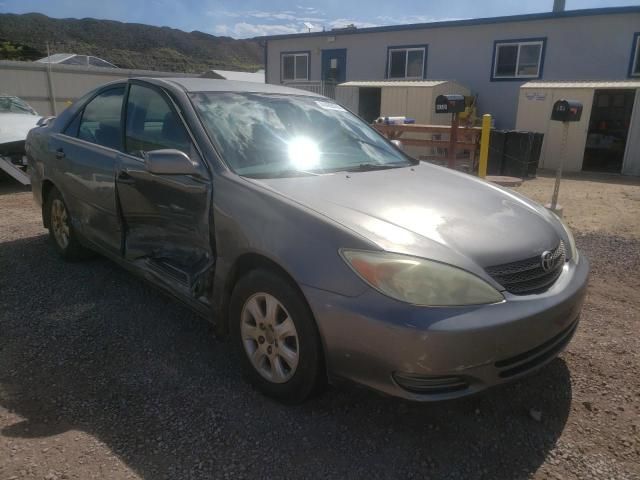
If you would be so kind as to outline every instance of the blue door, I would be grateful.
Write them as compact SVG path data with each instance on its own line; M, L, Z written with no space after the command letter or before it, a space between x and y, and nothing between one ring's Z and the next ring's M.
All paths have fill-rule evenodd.
M329 50L322 50L322 80L337 83L345 82L346 78L346 49L331 49Z

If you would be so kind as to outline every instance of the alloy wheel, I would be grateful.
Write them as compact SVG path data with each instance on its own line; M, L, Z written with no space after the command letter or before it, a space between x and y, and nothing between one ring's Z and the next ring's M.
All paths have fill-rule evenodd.
M294 322L285 308L275 297L267 293L260 292L253 295L246 300L241 312L241 333L244 349L252 365L261 376L272 383L284 383L291 379L295 373L299 359L299 341Z
M66 249L69 244L69 234L70 236L68 221L68 216L66 208L64 204L60 199L57 198L52 201L51 220L51 226L53 230L54 236L60 248Z

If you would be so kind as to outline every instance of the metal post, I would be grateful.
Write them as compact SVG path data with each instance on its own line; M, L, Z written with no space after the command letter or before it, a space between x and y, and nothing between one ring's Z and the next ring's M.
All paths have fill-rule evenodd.
M455 168L456 158L456 148L459 122L457 113L453 113L452 116L451 129L450 136L449 149L448 168Z
M485 178L487 174L488 157L489 151L490 140L491 120L492 118L490 114L484 114L482 120L482 130L480 144L480 156L479 161L478 174L480 178Z
M557 170L555 184L551 204L550 203L551 210L556 211L557 209L557 203L563 167L566 155L566 150L568 138L569 122L563 122L563 129L560 160Z
M50 52L49 44L47 41L46 45L47 51L47 76L49 92L50 100L52 111L54 116L57 116L57 109L55 95L54 87L52 78Z

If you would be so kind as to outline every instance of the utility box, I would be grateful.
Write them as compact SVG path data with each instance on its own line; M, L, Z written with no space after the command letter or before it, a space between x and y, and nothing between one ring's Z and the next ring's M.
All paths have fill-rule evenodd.
M423 80L419 81L352 81L336 85L336 101L343 106L370 123L379 117L405 116L415 120L416 124L447 125L452 121L449 113L436 113L435 104L437 96L448 94L456 94L464 100L464 96L470 95L470 89L452 81Z
M573 100L567 100L563 99L555 102L552 109L551 120L565 122L580 122L583 107L580 102Z
M447 94L445 95L440 95L436 97L435 108L435 113L440 114L452 114L464 112L466 107L465 104L465 99L463 95L455 94Z

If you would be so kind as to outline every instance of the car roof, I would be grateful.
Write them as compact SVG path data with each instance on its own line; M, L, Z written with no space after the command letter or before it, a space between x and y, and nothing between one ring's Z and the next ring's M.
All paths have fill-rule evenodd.
M253 82L200 78L180 77L141 77L134 80L153 83L157 85L168 87L178 88L187 92L226 92L249 93L266 93L305 96L318 97L322 96L315 93L299 89L270 84L264 84Z

